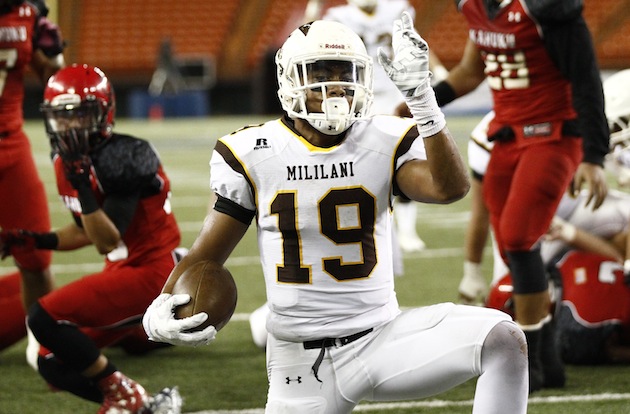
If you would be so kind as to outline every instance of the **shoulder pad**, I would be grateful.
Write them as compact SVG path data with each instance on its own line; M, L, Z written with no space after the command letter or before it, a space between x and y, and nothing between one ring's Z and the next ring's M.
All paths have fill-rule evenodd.
M372 117L373 125L377 127L383 134L392 135L398 137L409 134L409 130L418 137L417 128L413 128L416 124L412 118L406 118L387 115L377 115Z
M114 134L92 157L97 176L105 192L128 193L140 191L144 185L151 182L158 170L160 163L159 159L153 148L147 141L126 135Z

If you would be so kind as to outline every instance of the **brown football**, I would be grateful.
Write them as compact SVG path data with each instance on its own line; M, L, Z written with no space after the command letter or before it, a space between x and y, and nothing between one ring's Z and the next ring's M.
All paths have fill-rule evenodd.
M228 269L214 262L202 261L192 265L181 274L172 289L172 294L189 294L191 298L190 302L175 308L175 317L179 319L190 316L203 311L208 314L208 318L202 325L190 331L200 330L212 324L218 332L230 319L234 312L237 301L237 290L235 282Z

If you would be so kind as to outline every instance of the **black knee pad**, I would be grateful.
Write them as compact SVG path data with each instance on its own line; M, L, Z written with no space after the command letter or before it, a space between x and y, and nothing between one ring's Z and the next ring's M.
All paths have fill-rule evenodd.
M39 343L49 350L60 360L65 364L79 372L83 372L87 368L96 361L100 354L100 350L89 337L80 331L77 326L64 323L58 323L38 302L30 307L28 315L28 324L35 337Z
M514 294L524 294L539 293L548 290L548 282L543 262L540 253L540 249L536 249L529 251L510 251L506 252L512 277Z

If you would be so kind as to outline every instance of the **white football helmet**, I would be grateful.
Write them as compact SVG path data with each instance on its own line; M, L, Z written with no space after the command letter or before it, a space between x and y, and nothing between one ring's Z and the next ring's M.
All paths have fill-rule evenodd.
M318 20L302 26L292 32L276 55L275 61L277 66L278 96L282 106L290 118L300 118L305 120L322 133L329 135L336 135L346 131L356 120L367 117L373 97L372 87L373 79L373 64L360 37L345 25L336 22ZM309 112L307 108L307 95L308 91L322 94L321 110ZM338 79L326 79L321 75L332 67L343 70L343 75ZM346 97L329 97L329 89L342 87Z
M347 0L348 4L353 5L361 9L371 9L375 8L378 2L378 0Z
M603 86L605 99L605 110L609 125L610 131L610 143L611 151L606 161L606 167L615 175L620 186L630 186L630 69L626 69L618 72L610 76L603 82Z

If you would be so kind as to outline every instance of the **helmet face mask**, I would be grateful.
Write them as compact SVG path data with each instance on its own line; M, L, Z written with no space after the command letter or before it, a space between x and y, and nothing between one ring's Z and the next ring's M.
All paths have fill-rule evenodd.
M111 136L113 129L115 110L115 99L113 89L107 78L100 69L83 65L73 65L59 71L49 79L44 92L44 100L41 106L47 133L53 150L62 153L69 150L76 154L87 155Z
M329 135L336 135L342 133L358 119L366 117L372 100L372 59L368 56L362 41L354 32L339 23L327 21L318 21L296 28L276 55L278 87L278 95L283 108L290 118L299 118L304 119L320 132Z

